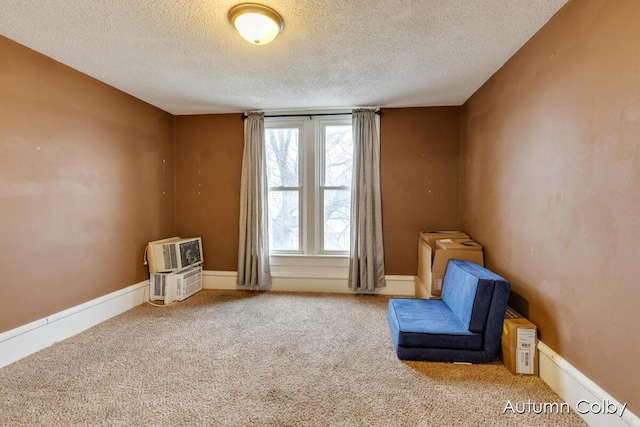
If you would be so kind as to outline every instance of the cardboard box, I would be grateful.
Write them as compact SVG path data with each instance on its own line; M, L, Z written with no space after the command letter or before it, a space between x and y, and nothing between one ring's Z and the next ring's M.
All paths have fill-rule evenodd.
M432 282L431 291L432 295L441 295L442 287L448 261L451 259L465 260L473 262L481 266L484 266L484 259L482 246L478 245L480 247L459 249L454 248L450 249L436 249L434 257L431 272L431 278Z
M441 294L443 280L447 264L450 259L455 259L468 260L482 266L484 265L482 246L472 241L465 233L459 232L421 232L418 244L418 274L415 280L415 295L420 298L439 298ZM438 242L435 238L444 235L451 235L452 233L465 235L458 241L470 242L474 243L473 247L463 246L463 249L455 249L455 244L452 249L432 249L437 246ZM453 242L456 240L448 239Z
M436 250L442 249L443 250L470 250L481 251L483 250L482 245L470 239L442 239L436 241Z
M501 359L509 371L515 374L530 375L538 376L537 337L537 327L508 306L503 325L503 331L501 343Z
M432 250L432 255L436 248L436 244L437 240L444 239L469 239L470 237L465 233L461 231L435 231L427 230L419 233L419 238L430 246Z
M423 281L419 276L415 276L414 280L415 284L415 295L417 298L424 299L431 299L432 297L427 289L426 285Z
M420 298L427 299L430 297L430 291L427 289L431 287L432 274L431 273L432 256L433 250L427 241L421 237L418 242L418 268L417 275L415 279L416 296Z

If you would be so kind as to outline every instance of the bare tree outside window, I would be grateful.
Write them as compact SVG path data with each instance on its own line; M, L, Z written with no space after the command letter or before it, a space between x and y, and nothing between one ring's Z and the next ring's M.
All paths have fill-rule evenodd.
M323 222L324 236L323 247L326 251L349 251L350 229L350 188L352 176L353 152L352 127L348 125L326 125L324 135L324 180L322 189L323 203Z
M299 129L295 128L278 128L274 129L266 129L265 135L269 196L268 204L269 208L269 240L270 248L277 250L296 251L300 250L300 217L299 208L300 204Z

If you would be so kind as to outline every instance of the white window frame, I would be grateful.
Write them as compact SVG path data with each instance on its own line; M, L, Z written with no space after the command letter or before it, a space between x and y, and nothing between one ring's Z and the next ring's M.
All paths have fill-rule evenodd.
M299 236L300 242L298 251L290 251L270 249L270 257L275 264L282 262L289 264L286 259L302 257L307 258L317 257L326 258L344 259L348 257L349 251L334 251L324 250L323 245L324 222L323 224L324 208L321 202L323 188L334 188L323 186L325 129L327 125L352 125L352 120L350 112L341 112L336 116L328 116L272 117L265 117L265 130L275 128L299 128L299 175L300 179L299 230ZM287 190L285 187L270 187L269 190L276 189ZM335 188L346 189L351 188L344 186ZM303 114L313 114L316 112L304 112Z
M299 229L298 242L298 250L276 250L270 249L270 253L277 254L296 254L300 255L305 253L306 241L305 239L306 235L305 229L306 223L306 212L304 200L306 199L306 184L305 186L306 171L304 159L306 158L307 140L308 140L303 119L287 118L270 119L265 118L264 126L265 130L265 136L268 129L281 128L297 128L299 137L298 144L298 187L293 187L287 186L269 187L268 190L283 191L298 191L298 199L299 212L298 225Z
M318 117L316 128L317 132L315 160L316 166L318 173L317 173L315 189L317 193L316 201L317 219L318 217L317 225L318 229L316 232L319 241L316 249L319 254L328 255L349 256L349 250L340 251L338 250L326 250L324 247L324 224L325 220L324 215L324 190L345 190L350 191L352 185L344 186L331 186L325 185L325 180L324 173L326 168L325 159L326 126L336 126L347 125L352 126L352 120L351 116L329 117Z

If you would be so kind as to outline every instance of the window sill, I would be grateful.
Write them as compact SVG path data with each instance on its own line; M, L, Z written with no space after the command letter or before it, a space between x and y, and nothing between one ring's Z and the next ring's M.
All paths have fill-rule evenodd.
M272 263L302 263L310 265L327 265L337 263L346 262L348 263L349 258L348 254L341 255L337 254L323 254L319 255L295 254L270 254L270 259Z
M348 255L315 255L279 254L277 255L270 255L271 272L273 277L285 277L308 278L345 279L348 275L349 259Z

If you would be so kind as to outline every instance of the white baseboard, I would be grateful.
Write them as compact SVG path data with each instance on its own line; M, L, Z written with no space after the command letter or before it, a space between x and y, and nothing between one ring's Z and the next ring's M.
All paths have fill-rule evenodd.
M236 283L237 273L232 271L217 271L203 270L202 275L202 279L203 289L210 289L231 290L236 289Z
M629 426L640 427L640 418L626 408L620 417L620 409L615 414L593 413L588 409L591 403L601 406L611 404L610 409L618 408L626 403L620 403L599 386L564 359L543 343L539 341L538 345L539 363L539 375L561 398L571 406L571 410L581 416L590 426L615 427L625 427Z
M338 293L344 293L355 294L348 287L346 278L338 277L319 277L307 276L309 277L291 275L287 277L283 276L273 276L271 291L309 292ZM384 295L415 296L414 276L392 275L386 276L387 286L380 290L379 294ZM236 289L236 281L237 273L228 271L211 271L207 270L203 272L203 289L227 289L231 290Z
M18 360L81 332L143 303L150 282L147 280L139 283L54 314L0 334L0 369Z

